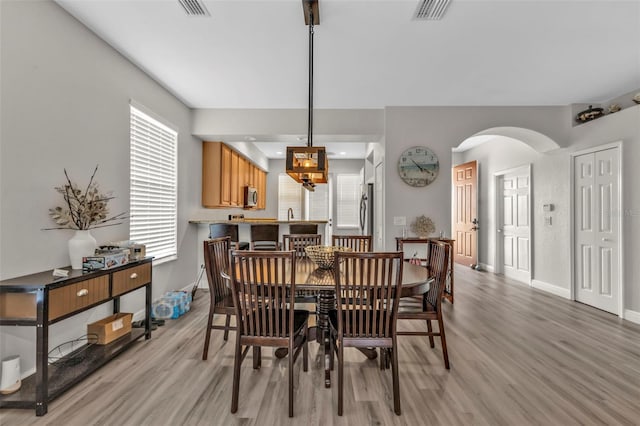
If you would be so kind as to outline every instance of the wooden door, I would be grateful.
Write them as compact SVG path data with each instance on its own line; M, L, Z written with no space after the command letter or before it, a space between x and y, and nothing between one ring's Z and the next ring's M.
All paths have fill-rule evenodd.
M499 178L498 195L503 197L499 200L497 232L501 240L497 243L501 250L499 256L502 260L500 270L506 276L527 284L531 283L531 271L530 258L531 239L530 224L531 210L530 196L531 192L530 181L530 166L526 166L507 172Z
M579 301L612 313L619 314L620 282L620 256L619 243L621 238L619 221L621 205L619 198L619 182L620 176L619 149L617 147L581 155L574 157L574 216L575 238L574 256L575 262L575 298Z
M456 241L454 257L455 262L468 266L473 266L477 265L477 233L478 229L477 208L477 161L472 161L454 167L452 175L454 192L453 203L453 212L454 216L453 231L454 238Z

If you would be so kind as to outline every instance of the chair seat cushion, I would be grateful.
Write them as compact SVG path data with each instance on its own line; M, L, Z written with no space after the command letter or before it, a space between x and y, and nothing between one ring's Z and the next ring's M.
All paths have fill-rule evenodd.
M362 315L363 327L363 331L362 335L357 335L354 337L367 337L372 335L373 327L372 319L376 317L376 326L378 330L377 335L383 335L386 323L386 318L385 314L378 310L368 310L362 312L361 316L359 312L354 315L354 311L342 311L343 321L343 334L346 336L354 336L349 332L347 332L347 315L349 315L349 326L351 329L360 330L360 318ZM338 330L338 310L332 310L328 313L330 325L334 330ZM369 327L365 327L367 319L369 319Z
M250 329L245 330L245 334L265 336L271 336L271 335L284 337L290 335L290 330L288 329L289 319L289 312L285 312L285 317L284 324L282 324L282 312L278 310L272 310L267 312L265 320L265 329L263 333L252 333ZM294 330L294 334L298 334L307 322L309 317L309 311L296 309L294 312L293 324ZM257 329L256 323L261 324L263 319L260 315L253 317L254 323L254 330ZM279 328L275 330L277 317L280 321ZM248 316L245 321L246 326L249 327L250 319Z

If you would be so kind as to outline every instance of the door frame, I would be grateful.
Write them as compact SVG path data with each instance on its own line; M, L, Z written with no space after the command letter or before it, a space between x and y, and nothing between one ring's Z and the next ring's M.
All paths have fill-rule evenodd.
M526 172L529 179L528 192L528 196L529 200L527 213L529 225L529 233L528 237L529 245L528 249L529 275L529 280L528 284L531 288L533 282L534 260L533 250L534 244L534 240L533 205L533 199L532 194L533 190L532 167L532 163L522 165L493 173L494 199L494 235L495 241L494 264L494 273L504 273L504 247L502 234L499 230L503 213L503 199L498 192L500 180L504 178L504 176L521 170Z
M576 279L575 272L576 262L575 243L576 237L575 224L575 180L574 176L575 170L575 158L582 155L610 149L617 148L617 158L619 166L618 173L618 206L615 207L620 216L618 222L618 234L619 236L617 245L618 255L618 264L617 264L619 280L618 299L618 317L624 318L625 283L624 272L624 254L623 250L624 244L624 219L623 180L624 173L623 160L623 141L617 141L576 151L569 154L570 166L570 215L569 219L570 233L570 263L571 267L570 276L570 300L576 301Z

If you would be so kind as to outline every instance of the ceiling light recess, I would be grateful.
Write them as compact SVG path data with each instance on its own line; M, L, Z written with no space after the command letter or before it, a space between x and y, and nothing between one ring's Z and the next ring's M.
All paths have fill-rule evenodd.
M309 28L309 73L308 98L309 102L308 113L308 122L307 147L287 147L285 165L287 174L309 191L314 191L316 184L327 183L328 179L328 162L325 147L313 147L313 45L314 25L319 23L319 13L318 0L302 0L303 9L305 17L305 23Z
M451 0L420 0L415 12L414 18L420 20L440 20L443 16L446 11Z

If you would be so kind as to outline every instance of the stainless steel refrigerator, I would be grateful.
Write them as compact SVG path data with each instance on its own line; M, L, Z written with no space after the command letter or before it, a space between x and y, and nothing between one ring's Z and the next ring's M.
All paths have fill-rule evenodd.
M360 210L359 214L360 222L360 229L361 235L373 235L374 223L374 185L373 183L363 184L363 191L360 202Z

